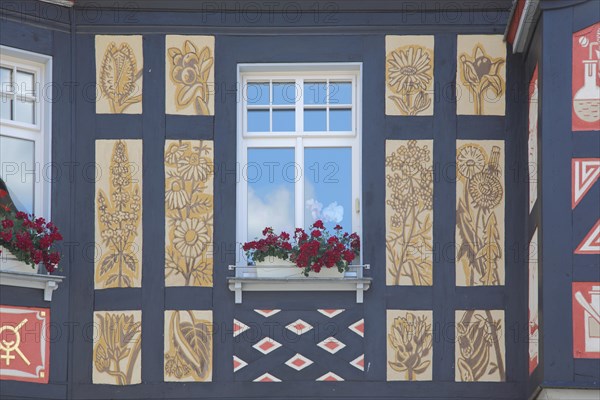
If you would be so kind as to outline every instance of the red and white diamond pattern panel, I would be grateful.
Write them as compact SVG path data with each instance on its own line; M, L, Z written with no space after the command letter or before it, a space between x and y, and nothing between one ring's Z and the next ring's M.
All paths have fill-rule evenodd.
M262 353L266 355L277 349L282 346L281 345L281 344L273 339L268 337L265 337L253 346L255 349Z
M299 371L313 364L313 361L305 357L298 353L293 357L284 363L297 371Z
M364 371L364 354L361 355L349 363L353 366L358 369L362 371Z
M343 381L345 380L333 372L329 372L324 375L316 379L318 381Z
M314 328L311 325L304 321L300 319L299 319L285 327L287 329L297 334L297 335L301 335L309 331Z
M362 337L364 337L364 319L362 319L358 321L349 326L349 329L356 333L357 334Z
M241 369L248 365L245 361L234 355L233 358L233 371L236 372Z
M249 327L241 322L234 319L233 324L233 336L235 337L248 330L250 328Z
M281 380L274 376L268 373L266 373L253 380L253 382L271 383L274 382L281 382Z
M233 362L234 380L244 382L333 381L364 381L365 362L364 349L365 322L362 305L355 308L347 309L292 310L236 309L233 333Z
M326 351L332 354L335 354L346 346L345 344L338 340L334 337L329 337L317 344L320 347Z

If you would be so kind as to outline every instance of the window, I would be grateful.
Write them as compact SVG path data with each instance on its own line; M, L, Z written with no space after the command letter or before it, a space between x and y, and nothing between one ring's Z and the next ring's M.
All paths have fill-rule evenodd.
M278 232L283 230L293 233L295 227L307 228L317 219L322 219L329 230L339 223L346 231L361 232L360 202L361 198L361 154L360 150L361 124L361 67L359 63L329 64L247 64L238 66L241 98L238 104L238 131L237 154L240 167L237 192L237 240L241 243L259 237L264 226L271 226ZM237 262L246 263L242 256Z
M51 78L51 58L17 49L0 46L0 176L7 186L12 199L18 209L25 212L49 217L50 211L49 201L51 170L49 165L50 157L50 117L51 92L49 83Z

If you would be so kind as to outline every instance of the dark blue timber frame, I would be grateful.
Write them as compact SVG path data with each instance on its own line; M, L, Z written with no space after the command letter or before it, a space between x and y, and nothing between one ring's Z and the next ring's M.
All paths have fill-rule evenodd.
M540 384L591 387L598 386L598 362L571 359L571 311L569 265L588 262L573 256L571 243L556 245L572 228L569 221L570 163L565 149L572 145L575 156L597 156L598 136L585 136L570 143L570 80L555 77L570 76L570 34L594 22L593 0L575 7L549 10L539 23L527 57L515 56L508 47L506 117L455 115L456 34L502 34L506 25L511 1L456 1L446 7L435 1L409 2L319 2L319 12L314 13L314 1L281 2L277 7L254 2L261 12L235 2L147 1L79 1L74 10L30 0L1 3L0 44L53 55L53 76L59 92L53 105L53 163L64 164L62 178L53 182L52 217L64 231L69 252L62 267L68 277L51 302L51 319L58 332L52 337L50 385L0 381L0 396L43 398L287 398L524 399ZM363 223L364 261L371 264L374 281L362 305L355 304L353 293L247 293L243 305L234 305L233 295L226 287L227 265L235 261L236 157L236 67L238 63L299 62L350 62L363 62L363 160ZM231 323L237 309L274 308L289 310L313 310L319 308L356 308L366 317L365 358L371 365L360 382L329 383L254 384L234 381L231 363L232 352ZM455 288L454 244L456 139L504 139L506 158L506 286L494 288ZM164 288L164 179L163 152L165 139L209 139L215 142L215 267L213 288ZM93 291L94 197L93 163L95 139L143 139L143 288ZM384 151L386 139L434 139L435 172L434 201L434 287L385 287ZM435 115L430 117L393 117L384 115L385 34L435 34ZM164 114L165 34L206 34L215 36L215 117L169 116ZM95 69L94 34L143 34L144 90L143 115L96 115L94 100ZM471 308L505 310L507 383L454 383L454 310ZM93 311L142 310L142 385L119 387L91 384ZM163 383L163 314L166 309L212 309L217 332L214 337L213 383ZM433 309L434 327L433 382L386 382L385 309ZM527 371L527 244L536 226L557 216L541 236L544 260L554 260L541 274L543 310L553 310L542 315L541 365L530 381ZM540 106L540 149L549 166L542 176L540 198L527 225L527 215L527 86L535 61L540 60L541 101L549 103L545 113ZM0 304L48 306L37 291L1 287ZM588 269L572 271L577 280L598 280ZM589 213L594 203L587 198L578 206ZM598 198L598 187L586 196Z

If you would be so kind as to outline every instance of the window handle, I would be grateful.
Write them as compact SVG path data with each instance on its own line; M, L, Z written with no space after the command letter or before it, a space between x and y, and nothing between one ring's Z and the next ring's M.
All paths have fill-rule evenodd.
M355 201L355 205L356 213L359 214L360 212L360 202L359 198L356 198Z

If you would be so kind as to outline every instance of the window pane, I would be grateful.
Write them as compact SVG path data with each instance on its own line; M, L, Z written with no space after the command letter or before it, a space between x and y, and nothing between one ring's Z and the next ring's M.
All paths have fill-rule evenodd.
M318 219L321 219L330 231L339 223L348 233L352 231L352 171L351 148L306 148L304 153L305 191L305 229Z
M16 93L22 95L35 96L34 87L34 74L17 70L15 83L16 85Z
M246 98L249 105L269 105L269 83L249 83L247 86L247 91Z
M350 109L330 109L329 122L331 131L352 131L352 113Z
M248 110L248 123L247 121L248 127L247 126L248 132L266 132L270 131L269 120L269 110Z
M327 92L326 82L308 82L304 84L304 104L326 104L326 100Z
M0 96L0 118L9 120L12 119L12 111L13 103L12 99L7 96Z
M272 97L274 105L286 105L295 104L296 100L296 87L294 82L288 82L284 83L273 83L273 93Z
M351 82L330 82L329 91L330 89L329 102L331 104L352 104L352 86Z
M5 92L12 92L12 70L7 68L0 68L0 91Z
M248 240L262 236L262 230L267 226L273 227L276 232L286 231L291 234L294 228L294 198L295 194L294 185L297 176L300 172L296 170L294 162L294 148L249 148L248 153L248 164L243 178L248 181Z
M291 132L295 131L295 110L273 110L273 132Z
M35 111L34 102L30 101L25 101L17 99L15 103L15 120L22 122L33 124L35 123L34 115Z
M304 109L304 131L326 131L326 109Z
M34 156L34 142L10 137L0 136L0 175L7 185L10 195L17 209L29 213L34 213L34 185L35 179Z

